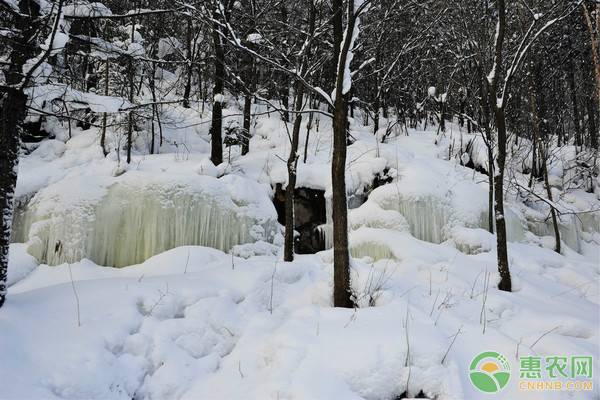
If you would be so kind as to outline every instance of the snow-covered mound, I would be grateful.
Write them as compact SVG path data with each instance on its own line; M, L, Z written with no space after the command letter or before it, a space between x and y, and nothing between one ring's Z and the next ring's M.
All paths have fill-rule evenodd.
M594 370L600 368L598 348L598 266L573 253L568 258L545 248L510 242L514 293L498 292L494 251L468 256L449 246L420 241L407 233L399 232L386 238L396 257L392 260L353 260L352 287L360 307L355 309L331 308L332 252L297 257L293 263L284 263L271 256L242 259L205 247L181 247L156 256L139 265L117 269L98 266L88 261L54 267L42 266L12 287L0 317L0 377L6 384L1 395L7 398L75 399L87 398L128 399L303 399L394 400L404 393L413 398L421 391L438 400L484 399L468 380L468 364L478 352L492 349L505 355L517 375L520 366L516 355L541 357L559 354L582 354L594 356ZM513 381L501 394L509 399L540 399L540 392L522 392ZM600 388L587 392L577 392L573 399L596 399ZM544 392L544 399L564 399L565 392ZM361 228L356 236L363 235L374 234L374 228Z
M203 245L226 251L236 245L260 240L273 242L279 231L275 211L270 199L270 189L236 175L228 175L219 179L209 176L192 174L182 175L129 171L119 177L85 175L66 178L39 191L20 214L15 223L19 237L15 240L27 242L28 251L42 263L55 265L87 258L100 265L121 267L142 262L155 254L182 245Z

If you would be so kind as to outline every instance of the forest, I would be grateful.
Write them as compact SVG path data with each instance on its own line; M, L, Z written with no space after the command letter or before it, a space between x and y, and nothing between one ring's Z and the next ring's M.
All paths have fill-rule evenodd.
M365 400L438 399L599 399L600 361L600 4L598 0L133 0L0 0L0 399L282 399Z

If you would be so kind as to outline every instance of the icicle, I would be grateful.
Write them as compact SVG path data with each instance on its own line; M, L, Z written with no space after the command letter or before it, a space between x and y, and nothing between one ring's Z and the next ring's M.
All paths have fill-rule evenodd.
M525 229L522 220L509 206L505 205L504 215L506 228L507 240L511 242L519 242L525 240ZM478 228L488 229L488 214L487 210L483 214L482 212ZM494 225L494 233L495 231L495 223Z
M440 201L432 197L424 197L417 199L405 200L402 196L386 199L381 205L384 210L395 210L401 213L408 223L412 235L418 239L434 243L441 243L445 240L444 235L444 230L450 219L450 213L447 206L443 205Z
M350 252L351 256L357 258L361 258L366 256L371 257L373 261L377 261L383 259L394 259L395 257L389 247L383 244L374 242L364 242L359 244L353 245L350 246Z
M264 201L248 200L246 204L234 197L235 193L229 194L220 181L209 177L201 177L201 183L194 186L165 182L141 185L130 182L113 184L105 194L92 203L77 204L69 209L48 209L48 199L42 196L40 201L34 200L17 222L24 237L28 238L28 251L41 262L53 265L88 258L100 265L120 267L139 263L160 252L182 245L202 245L226 251L239 244L254 242L258 240L272 241L278 230L275 211L266 193ZM202 181L208 186L203 190ZM265 210L265 204L271 207Z

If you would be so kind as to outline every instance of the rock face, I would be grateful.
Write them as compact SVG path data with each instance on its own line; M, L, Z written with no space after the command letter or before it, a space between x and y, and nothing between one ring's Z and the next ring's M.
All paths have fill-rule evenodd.
M295 239L295 252L299 254L311 254L325 249L325 241L318 227L326 223L326 204L323 190L302 187L295 189L294 227L298 234ZM274 204L277 211L278 218L278 222L283 225L285 224L285 189L278 183L275 189Z

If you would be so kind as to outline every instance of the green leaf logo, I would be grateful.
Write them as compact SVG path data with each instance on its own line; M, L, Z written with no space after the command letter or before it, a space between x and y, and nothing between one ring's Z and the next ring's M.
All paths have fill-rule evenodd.
M496 393L503 389L507 384L510 378L510 366L506 358L502 355L493 351L486 351L476 356L472 361L470 365L470 379L475 388L486 393Z

